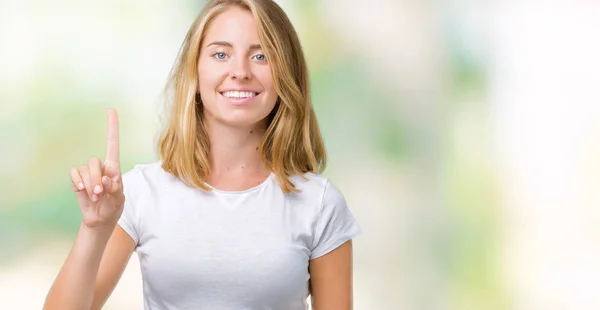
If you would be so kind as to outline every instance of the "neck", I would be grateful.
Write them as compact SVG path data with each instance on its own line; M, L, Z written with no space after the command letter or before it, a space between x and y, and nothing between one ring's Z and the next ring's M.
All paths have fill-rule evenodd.
M218 122L205 119L207 133L210 140L210 154L209 156L211 176L239 176L249 174L263 174L268 170L262 162L259 149L265 130L266 126L263 121L253 126L243 127L235 127L227 126Z

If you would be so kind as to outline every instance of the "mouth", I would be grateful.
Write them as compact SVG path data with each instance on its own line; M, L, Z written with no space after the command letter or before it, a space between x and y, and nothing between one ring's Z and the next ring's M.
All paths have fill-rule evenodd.
M260 94L259 92L245 91L224 91L219 93L232 104L237 105L242 105L250 103L250 102Z

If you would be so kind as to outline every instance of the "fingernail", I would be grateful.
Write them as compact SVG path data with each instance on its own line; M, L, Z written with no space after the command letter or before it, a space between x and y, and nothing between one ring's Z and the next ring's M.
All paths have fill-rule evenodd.
M108 178L106 178L103 183L106 188L108 188L110 185L110 179Z
M78 187L81 191L82 190L84 189L84 185L81 181L78 185Z
M95 193L91 198L93 202L96 202L98 199L98 197Z
M98 194L102 191L102 187L100 185L96 185L94 188L94 193Z

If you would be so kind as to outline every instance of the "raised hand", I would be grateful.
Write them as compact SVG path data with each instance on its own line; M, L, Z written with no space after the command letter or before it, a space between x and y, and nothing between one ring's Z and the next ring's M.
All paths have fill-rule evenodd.
M87 165L83 165L78 169L73 167L70 172L72 187L75 193L79 206L81 210L83 223L90 228L102 228L113 229L122 212L125 199L123 191L119 155L119 128L117 112L112 109L108 109L108 129L106 153L105 163L95 156L89 159Z

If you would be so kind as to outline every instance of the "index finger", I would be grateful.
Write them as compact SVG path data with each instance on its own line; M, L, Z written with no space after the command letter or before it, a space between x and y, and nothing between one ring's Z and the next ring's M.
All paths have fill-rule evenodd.
M116 110L112 109L108 109L108 129L107 142L106 155L105 159L107 163L108 162L119 163L119 129L118 116Z

